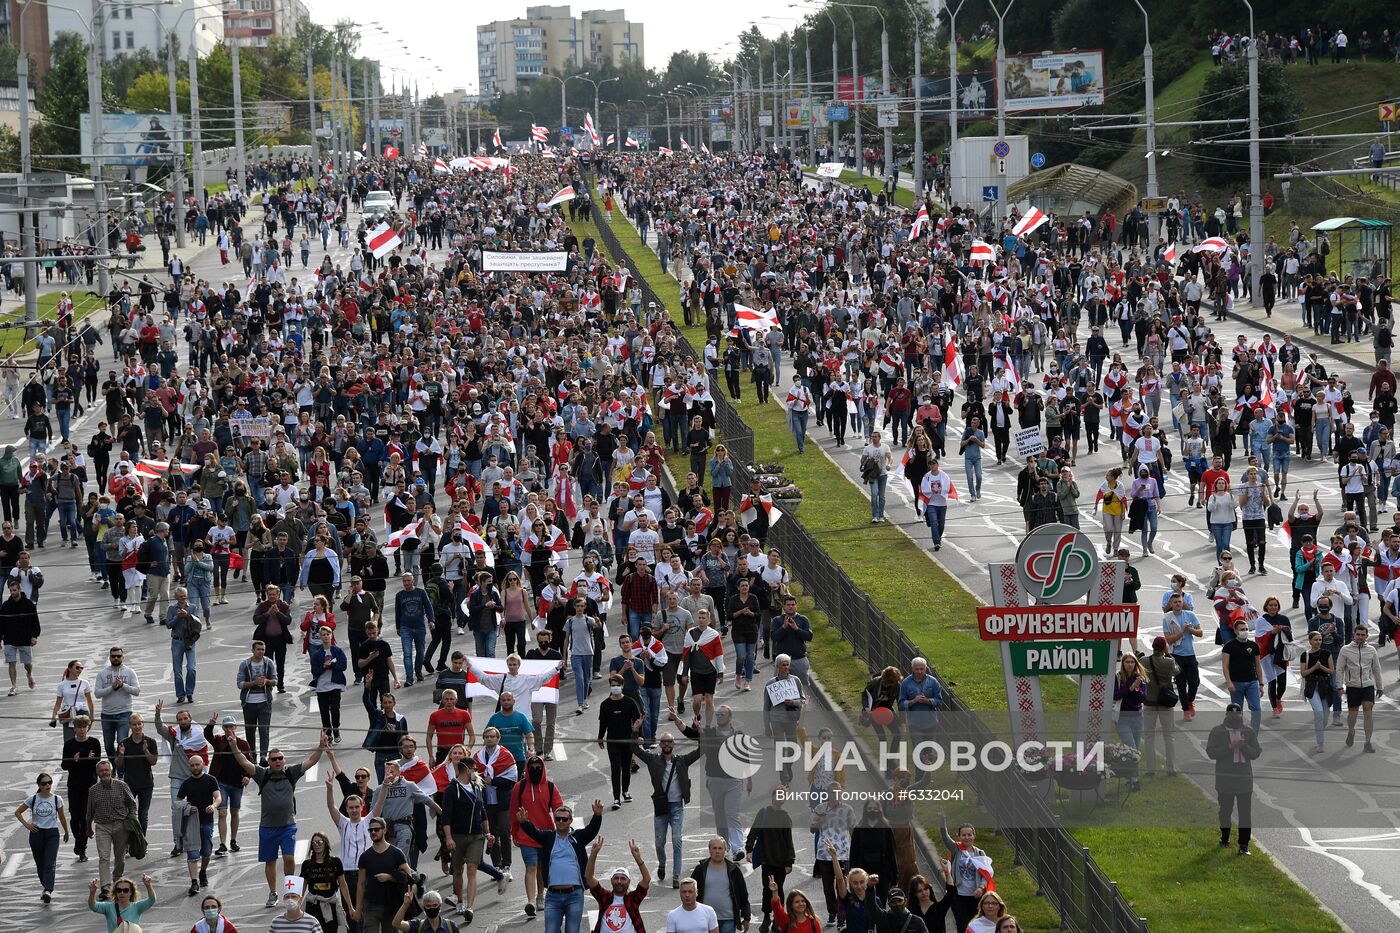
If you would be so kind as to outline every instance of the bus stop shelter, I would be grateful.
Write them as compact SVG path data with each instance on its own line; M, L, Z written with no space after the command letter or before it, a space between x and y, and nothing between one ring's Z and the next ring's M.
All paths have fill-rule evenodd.
M1378 219L1349 217L1336 217L1319 222L1311 228L1314 232L1327 234L1331 247L1325 263L1329 271L1336 271L1340 276L1351 275L1355 280L1364 276L1374 280L1376 271L1386 278L1390 278L1392 223Z

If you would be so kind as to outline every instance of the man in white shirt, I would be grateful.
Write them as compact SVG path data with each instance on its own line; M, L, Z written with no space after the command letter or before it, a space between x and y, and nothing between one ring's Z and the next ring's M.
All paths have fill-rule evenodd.
M812 400L811 392L803 383L799 374L793 373L792 384L786 397L789 428L795 439L798 453L803 453L805 448L805 437Z
M919 492L919 499L924 503L925 517L929 527L935 551L941 550L941 541L945 529L948 499L953 487L951 478L941 468L937 459L931 459L929 465L929 471L922 480Z
M665 933L718 933L718 921L714 908L698 902L696 881L690 877L680 881L679 893L681 905L668 913L665 925Z

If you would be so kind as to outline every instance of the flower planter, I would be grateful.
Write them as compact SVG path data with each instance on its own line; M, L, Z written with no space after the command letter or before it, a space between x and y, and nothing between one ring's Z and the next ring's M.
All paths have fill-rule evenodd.
M1061 788L1072 791L1081 791L1094 790L1101 784L1104 776L1102 772L1095 770L1080 771L1076 770L1063 770L1055 772L1054 780Z
M795 514L800 507L803 501L803 497L782 497L774 496L774 506L786 514Z

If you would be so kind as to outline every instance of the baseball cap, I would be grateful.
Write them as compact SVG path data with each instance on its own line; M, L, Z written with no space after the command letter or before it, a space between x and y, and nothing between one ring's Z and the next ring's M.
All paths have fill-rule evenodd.
M220 720L221 725L237 725L237 718L232 714L224 714Z
M610 876L614 878L620 876L625 878L630 881L631 879L630 871L626 867L620 866L613 870Z

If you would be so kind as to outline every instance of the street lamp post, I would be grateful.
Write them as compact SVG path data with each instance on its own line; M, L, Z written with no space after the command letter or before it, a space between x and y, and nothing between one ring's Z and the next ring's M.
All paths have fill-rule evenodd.
M176 201L178 215L183 209L184 171L182 161L184 141L179 131L179 118L175 54L175 32L179 22L179 18L166 35L166 57L171 129L173 140L173 150L171 171L172 181L172 192ZM177 248L186 246L183 218L177 216L175 225L175 239ZM160 14L160 7L155 7L156 17L161 31L165 32Z
M878 7L866 4L838 3L842 8L858 8L876 11L882 22L881 45L882 67L882 86L883 95L890 96L890 77L888 31L883 13ZM884 176L887 178L892 176L892 127L883 127ZM854 23L852 19L853 33L853 62L854 60ZM856 80L858 86L860 81L857 73ZM863 99L864 95L860 92L859 96ZM856 148L860 150L859 140Z
M19 202L22 207L28 207L28 177L32 170L32 156L28 75L28 57L23 45L23 27L24 17L33 0L24 0L19 11L15 31L18 54L16 63L18 86L19 122L21 153L21 174L19 182ZM37 267L25 270L24 286L25 316L26 325L38 323L37 297ZM21 233L21 249L26 257L36 256L36 239L33 218L27 214L22 214L18 217ZM26 328L26 338L34 336L34 332Z

